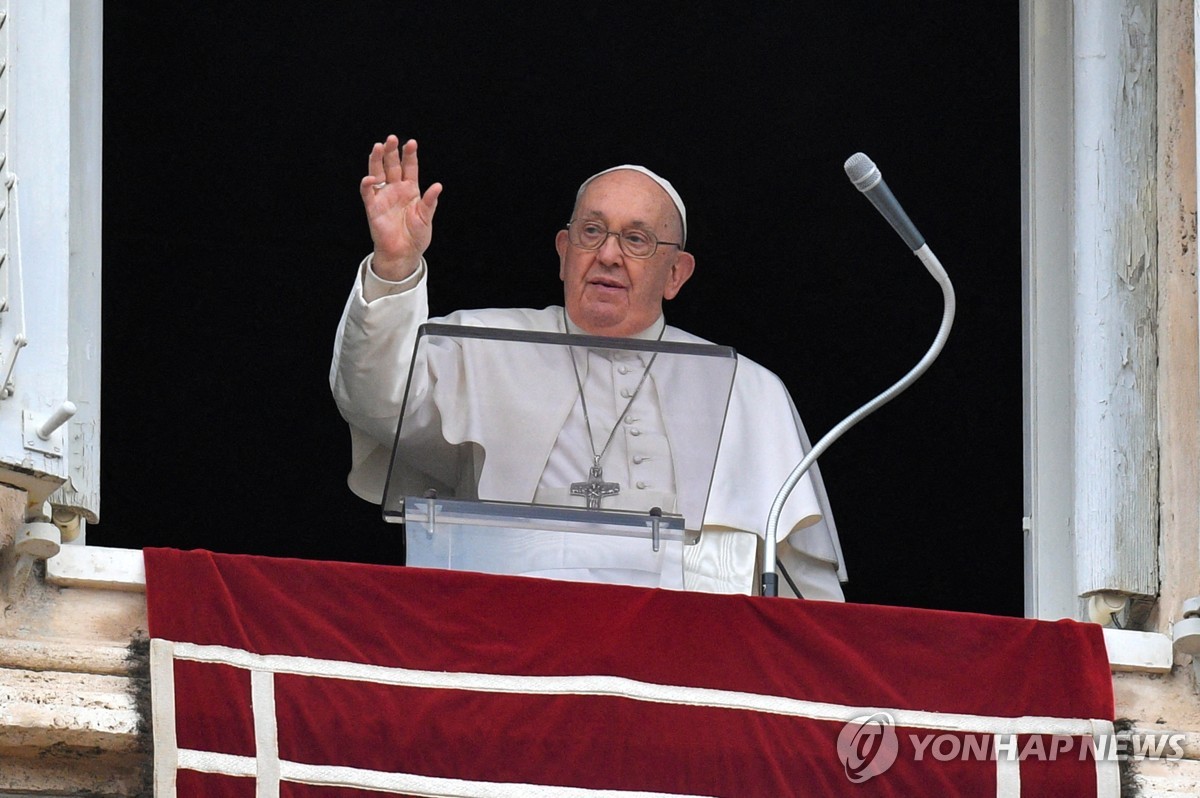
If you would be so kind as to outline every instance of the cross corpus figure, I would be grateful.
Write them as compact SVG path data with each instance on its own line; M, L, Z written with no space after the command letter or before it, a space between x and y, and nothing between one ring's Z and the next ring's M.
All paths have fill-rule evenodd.
M590 468L589 477L586 482L577 482L570 485L571 494L586 497L586 504L589 509L599 509L602 497L617 495L620 491L620 483L612 482L604 482L602 468L598 463Z

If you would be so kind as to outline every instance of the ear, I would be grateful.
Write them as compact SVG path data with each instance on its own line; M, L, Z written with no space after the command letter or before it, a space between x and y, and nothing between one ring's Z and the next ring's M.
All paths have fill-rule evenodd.
M664 291L664 299L671 300L676 296L682 287L693 274L695 266L695 259L689 252L680 252L674 263L670 268L670 273Z
M559 230L555 237L555 247L560 260L560 273L559 271L560 280L565 281L566 277L565 270L566 272L565 257L568 245L568 234L566 230Z

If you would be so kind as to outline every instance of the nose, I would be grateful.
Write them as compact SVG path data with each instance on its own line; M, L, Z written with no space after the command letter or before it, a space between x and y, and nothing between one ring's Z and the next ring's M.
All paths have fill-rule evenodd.
M606 265L619 263L623 257L624 254L620 247L620 233L611 231L606 234L605 240L597 251L597 255L601 262Z

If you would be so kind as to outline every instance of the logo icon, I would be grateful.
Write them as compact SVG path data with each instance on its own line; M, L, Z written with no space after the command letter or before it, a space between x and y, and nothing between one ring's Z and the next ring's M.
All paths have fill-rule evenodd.
M845 725L839 734L837 742L837 751L849 781L856 784L864 782L887 771L895 762L899 748L893 717L885 712L878 712L871 715L854 718Z

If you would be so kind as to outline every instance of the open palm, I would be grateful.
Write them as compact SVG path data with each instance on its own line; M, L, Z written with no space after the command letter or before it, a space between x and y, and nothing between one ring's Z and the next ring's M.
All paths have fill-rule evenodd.
M442 187L440 183L433 184L421 195L416 141L410 139L401 146L396 136L388 136L385 142L374 144L370 155L368 174L361 180L360 189L374 246L373 269L380 278L394 281L404 279L416 270L432 236L432 221Z

